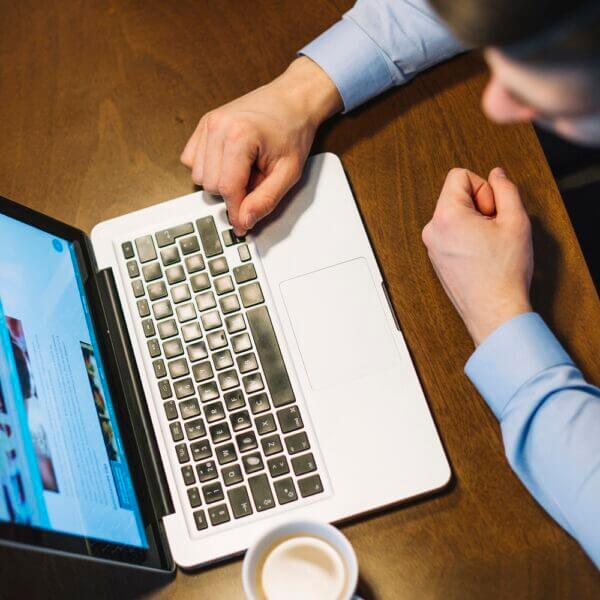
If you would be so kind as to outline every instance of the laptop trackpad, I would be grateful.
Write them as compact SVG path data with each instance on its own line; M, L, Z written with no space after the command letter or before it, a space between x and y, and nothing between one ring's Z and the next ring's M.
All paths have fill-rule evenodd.
M281 284L282 294L311 386L315 390L342 384L390 368L398 359L398 353L372 277L365 258L359 258L288 280Z

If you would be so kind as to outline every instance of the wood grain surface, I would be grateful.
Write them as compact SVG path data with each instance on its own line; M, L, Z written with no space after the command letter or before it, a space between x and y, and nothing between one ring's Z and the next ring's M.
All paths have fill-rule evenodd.
M358 552L364 598L545 598L598 598L600 575L575 542L536 504L507 465L496 420L463 374L463 366L473 348L463 326L434 275L419 235L430 216L448 168L463 165L483 174L501 164L521 188L534 223L536 266L533 290L534 302L592 382L600 383L600 305L560 197L532 129L528 126L498 128L489 123L480 111L479 98L486 79L485 66L475 53L441 65L347 116L335 118L320 133L313 150L339 153L352 185L455 474L455 486L439 496L348 524L342 528ZM194 190L188 173L179 163L179 154L201 114L271 79L285 68L298 49L335 21L352 3L346 0L177 0L23 0L16 2L1 1L0 11L0 193L88 231L96 222ZM130 597L147 594L155 598L242 599L240 560L194 573L181 573L166 585L150 577L60 558L48 558L4 549L0 553L0 597Z

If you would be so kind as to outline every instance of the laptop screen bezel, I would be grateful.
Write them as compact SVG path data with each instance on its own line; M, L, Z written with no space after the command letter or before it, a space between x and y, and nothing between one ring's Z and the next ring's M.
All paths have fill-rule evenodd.
M123 545L65 533L0 521L0 544L26 546L38 550L76 555L90 559L114 562L156 570L172 572L174 568L162 527L152 508L152 503L148 491L153 482L148 481L148 475L142 467L133 432L133 422L128 418L124 400L112 384L115 374L110 372L110 361L105 360L106 346L100 342L100 354L103 360L118 425L125 450L133 484L137 497L148 545L147 549ZM82 273L92 322L96 331L98 303L91 293L90 277L97 271L90 242L83 231L0 196L0 213L76 244L78 257L87 273Z

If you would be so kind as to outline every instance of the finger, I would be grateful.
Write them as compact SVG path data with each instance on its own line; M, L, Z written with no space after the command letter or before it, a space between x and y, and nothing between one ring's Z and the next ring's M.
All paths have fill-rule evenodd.
M224 136L219 132L211 132L207 129L206 142L206 146L204 154L204 160L202 168L202 185L203 189L212 194L218 194L218 185L220 177L224 144Z
M192 175L192 179L196 185L202 185L203 169L206 150L207 138L207 129L206 124L203 124L200 130L200 134L195 151L195 155L193 160Z
M240 204L246 196L252 168L256 158L257 147L251 144L237 144L227 143L224 148L219 182L218 186L219 192L223 197L227 205L229 220L234 229L235 235L244 236L247 230L240 220L239 215Z
M201 118L193 133L188 140L180 157L180 161L186 166L191 169L193 166L198 144L204 124Z
M450 170L447 176L438 201L438 207L443 211L452 208L463 208L479 211L482 215L490 216L494 214L495 210L494 196L490 184L484 179L475 173L466 169L459 168L455 168Z
M277 205L286 192L298 181L301 171L294 161L288 160L279 160L271 172L269 172L250 194L248 194L241 204L239 216L241 222L246 229L251 229L257 221L268 215Z
M506 175L503 169L497 167L492 170L489 175L489 182L493 191L496 207L497 214L499 219L505 218L513 216L522 217L526 212L517 187Z

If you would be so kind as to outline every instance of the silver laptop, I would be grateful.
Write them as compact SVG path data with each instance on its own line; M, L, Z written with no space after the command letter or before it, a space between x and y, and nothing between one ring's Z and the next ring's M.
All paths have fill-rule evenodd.
M192 568L241 553L264 531L288 520L309 518L337 522L443 488L452 475L404 340L388 300L382 277L338 157L323 153L308 160L304 175L273 217L243 239L237 238L228 222L224 203L202 191L100 223L92 230L91 251L97 264L90 269L102 275L105 327L96 327L97 337L106 339L106 362L115 363L120 383L126 382L123 402L129 411L123 416L115 412L113 430L133 439L131 453L124 447L137 502L150 495L142 528L156 527L153 542L182 567Z

